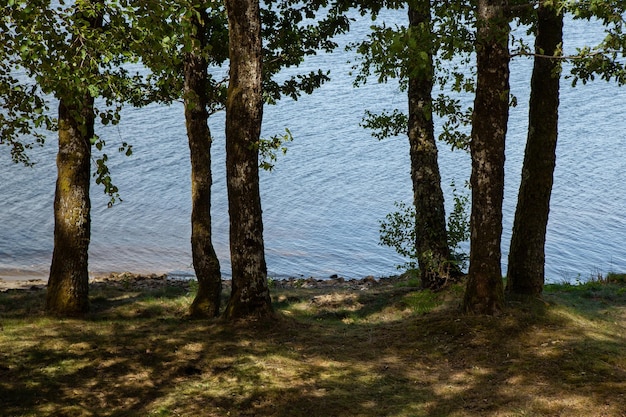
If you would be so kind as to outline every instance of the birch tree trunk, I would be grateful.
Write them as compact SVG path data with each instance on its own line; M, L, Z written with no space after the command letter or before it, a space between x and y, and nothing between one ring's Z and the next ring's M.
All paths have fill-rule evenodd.
M464 297L463 308L466 312L482 314L495 314L503 308L504 299L501 263L502 209L504 185L505 139L507 130L509 103L509 59L508 41L510 29L505 10L507 1L493 0L479 0L477 10L477 34L476 42L477 64L477 84L472 123L471 142L472 171L470 180L472 189L470 260L467 286Z

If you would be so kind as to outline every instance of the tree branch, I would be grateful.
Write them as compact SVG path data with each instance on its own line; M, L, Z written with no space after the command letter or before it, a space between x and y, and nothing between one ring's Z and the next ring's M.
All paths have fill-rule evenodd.
M601 55L614 53L618 53L623 52L618 50L605 50L603 51L596 51L585 54L574 55L554 56L542 54L533 53L522 51L516 53L510 54L511 59L512 58L520 56L529 56L533 57L538 58L552 59L565 61L566 60L576 60Z

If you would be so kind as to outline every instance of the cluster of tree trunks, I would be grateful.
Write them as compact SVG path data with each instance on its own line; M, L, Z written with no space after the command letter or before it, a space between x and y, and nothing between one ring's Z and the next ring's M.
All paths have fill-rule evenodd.
M504 144L508 114L508 83L509 65L507 12L500 2L478 1L477 57L478 79L472 129L472 203L470 269L463 307L468 312L495 314L503 308L504 299L500 259L500 244L504 179ZM531 83L528 136L508 261L507 288L508 297L516 299L541 296L544 284L545 240L556 155L558 119L560 66L557 58L562 42L563 15L556 5L540 2L537 10L534 66Z
M224 316L230 319L273 316L267 280L259 183L259 147L263 108L263 49L259 0L226 0L229 43L229 81L226 103L226 158L232 270L232 291ZM471 130L472 193L470 264L463 308L468 313L495 314L504 308L504 293L501 265L502 205L503 200L505 147L509 106L509 43L511 8L508 1L478 0L475 5L477 78ZM544 286L545 237L556 156L560 68L557 56L562 43L563 14L553 3L540 2L533 12L536 16L535 60L532 76L528 136L508 264L507 294L512 297L540 295ZM45 309L51 314L77 316L88 312L88 252L90 236L90 202L89 198L91 147L95 132L94 98L83 89L70 85L55 92L59 99L57 177L54 206L55 216L54 245ZM407 1L409 27L416 39L407 65L408 125L416 223L416 248L423 287L438 289L460 274L458 266L451 261L433 121L434 47L431 0ZM214 317L220 313L221 284L220 265L212 243L211 220L211 133L208 126L209 108L214 100L209 83L207 51L210 29L206 2L200 1L189 16L189 48L185 51L182 63L185 116L192 170L192 256L200 289L189 310L193 316ZM95 0L77 8L75 20L95 31L103 29L102 0ZM82 39L73 38L77 55L81 53ZM380 7L363 2L362 6L378 11Z

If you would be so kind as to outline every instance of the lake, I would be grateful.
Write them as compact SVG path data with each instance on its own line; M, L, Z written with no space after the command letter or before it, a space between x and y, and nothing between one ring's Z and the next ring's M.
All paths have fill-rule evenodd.
M269 276L278 278L293 276L326 278L333 274L349 278L397 274L396 265L405 262L390 248L379 246L379 222L394 209L394 201L412 201L408 144L405 137L378 141L359 125L365 109L376 111L406 108L406 96L395 84L379 85L374 80L355 90L350 73L354 54L340 49L334 53L317 55L306 61L302 71L329 67L333 80L312 95L265 107L263 133L265 137L290 129L294 137L286 155L279 155L274 171L261 173L261 184L266 254ZM120 189L123 202L107 209L107 199L100 186L92 185L92 239L90 249L90 269L94 274L118 271L167 273L183 277L193 276L190 243L190 177L189 156L182 105L153 105L140 109L126 108L119 126L97 128L97 133L106 140L113 180ZM546 277L549 282L572 281L611 271L626 272L626 187L623 178L626 167L626 143L624 109L626 90L603 80L572 88L568 80L562 80L557 163L546 246ZM37 166L29 168L11 164L8 149L0 153L0 278L46 277L52 255L56 138L52 133L45 146L30 153ZM511 64L511 89L520 104L511 110L507 142L503 241L503 274L506 264L527 129L529 88L532 60L516 57ZM214 182L212 207L214 243L225 277L230 273L224 143L224 113L212 116ZM451 152L446 144L440 144L440 165L448 210L452 205L452 181L461 186L470 176L470 157L463 151ZM566 21L565 53L574 52L574 47L597 41L601 36L600 27ZM371 23L367 17L358 17L352 32L340 40L342 44L364 38ZM123 140L133 145L134 153L130 158L116 153L116 148ZM404 13L390 12L384 14L385 21L404 24Z

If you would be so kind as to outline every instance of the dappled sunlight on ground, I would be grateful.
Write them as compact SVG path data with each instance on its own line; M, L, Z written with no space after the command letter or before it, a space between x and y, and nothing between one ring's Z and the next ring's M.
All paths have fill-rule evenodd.
M553 300L552 304L508 309L500 317L464 316L457 311L459 289L433 294L394 286L367 290L346 288L273 290L278 319L230 324L219 320L190 320L184 315L193 297L186 288L137 292L130 286L93 293L94 313L85 320L55 320L38 315L29 297L41 297L35 293L2 293L0 345L0 408L12 416L251 416L306 417L325 416L460 416L572 416L623 416L626 404L626 347L624 299L618 298L580 311Z

